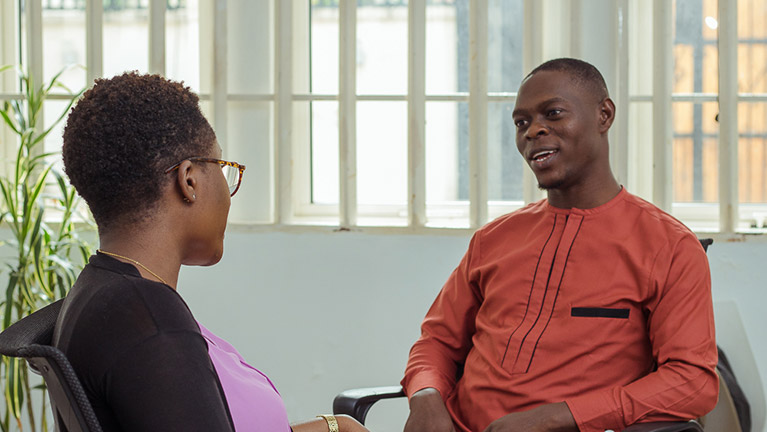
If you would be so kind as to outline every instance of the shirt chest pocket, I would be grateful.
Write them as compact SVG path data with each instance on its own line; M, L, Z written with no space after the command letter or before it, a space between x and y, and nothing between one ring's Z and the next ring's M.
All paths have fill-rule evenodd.
M615 319L629 319L630 313L630 309L626 308L614 308L592 307L571 307L571 317L592 318Z

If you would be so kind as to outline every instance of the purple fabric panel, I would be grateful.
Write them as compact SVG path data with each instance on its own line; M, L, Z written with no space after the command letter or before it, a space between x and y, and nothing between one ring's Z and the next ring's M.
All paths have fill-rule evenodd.
M216 370L227 400L236 431L268 432L291 431L286 410L280 394L268 377L247 363L232 345L215 335L198 322L201 332L208 344L209 355Z

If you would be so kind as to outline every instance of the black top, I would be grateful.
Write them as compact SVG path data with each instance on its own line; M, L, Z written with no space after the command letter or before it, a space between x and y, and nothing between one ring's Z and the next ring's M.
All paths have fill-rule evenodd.
M65 300L55 328L53 344L65 353L78 375L104 431L234 431L233 425L222 387L207 351L207 345L189 308L175 290L166 285L142 278L135 267L102 254L92 256Z

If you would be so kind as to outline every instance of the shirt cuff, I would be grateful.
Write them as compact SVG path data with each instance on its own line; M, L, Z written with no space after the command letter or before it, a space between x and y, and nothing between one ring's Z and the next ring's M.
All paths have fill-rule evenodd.
M601 432L612 429L617 431L622 430L626 427L623 417L615 403L615 399L610 394L612 390L605 390L586 394L569 399L565 401L573 416L579 428L580 432Z
M438 372L426 371L422 371L415 375L404 379L401 384L409 400L413 394L420 390L427 388L434 388L439 392L444 402L446 400L453 387L453 385L445 380Z

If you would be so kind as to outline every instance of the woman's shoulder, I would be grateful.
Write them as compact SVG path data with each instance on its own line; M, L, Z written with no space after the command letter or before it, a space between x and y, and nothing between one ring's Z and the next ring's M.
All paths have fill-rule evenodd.
M190 310L179 294L173 289L166 285L129 274L122 274L86 266L64 301L58 326L88 328L90 333L105 333L105 335L123 334L138 338L147 338L164 331L191 331L199 333L199 329Z

